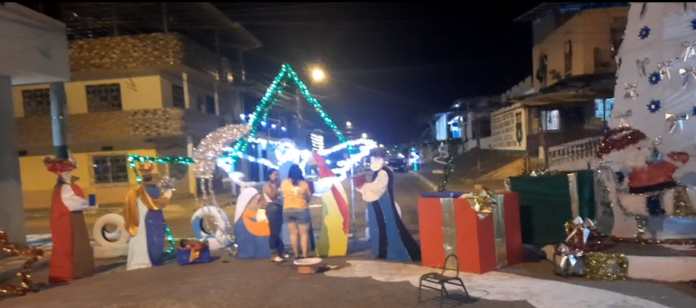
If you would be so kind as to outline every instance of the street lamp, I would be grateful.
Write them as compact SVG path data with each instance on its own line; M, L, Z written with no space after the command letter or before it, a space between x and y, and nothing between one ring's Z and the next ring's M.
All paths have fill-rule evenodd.
M346 127L350 129L351 127L352 129L352 123L349 121L346 122Z
M365 139L367 138L367 134L366 133L362 133L362 138Z
M326 78L325 73L322 69L318 68L316 68L312 70L312 79L317 82L322 81Z

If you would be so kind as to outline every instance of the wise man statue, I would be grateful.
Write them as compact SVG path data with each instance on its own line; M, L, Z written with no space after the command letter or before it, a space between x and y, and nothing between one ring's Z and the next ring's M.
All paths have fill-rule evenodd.
M161 189L153 171L155 166L152 162L138 163L136 170L142 181L128 193L124 210L126 228L130 235L127 265L127 270L147 268L160 265L164 263L167 228L162 210L170 200L173 190L169 188Z
M49 284L64 283L76 279L92 276L94 271L94 258L83 213L90 205L83 190L75 182L79 179L73 175L73 171L78 167L75 161L72 157L68 159L57 159L45 158L44 163L48 170L57 176L57 182L53 190L50 221L53 245L49 271Z
M400 217L397 207L393 190L394 184L394 172L385 165L386 152L385 148L375 148L370 155L370 167L373 172L372 182L366 183L356 191L362 193L363 198L368 204L367 215L368 213L369 236L371 244L371 251L374 258L385 259L395 261L421 261L420 247L406 228Z

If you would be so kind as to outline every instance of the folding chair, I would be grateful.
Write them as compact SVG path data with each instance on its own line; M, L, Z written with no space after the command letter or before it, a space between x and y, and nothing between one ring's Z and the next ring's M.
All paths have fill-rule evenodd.
M442 272L439 273L433 272L425 274L420 278L419 284L418 303L421 303L421 295L423 288L434 290L440 292L440 307L443 307L443 303L450 295L446 289L446 285L453 285L462 287L464 294L468 297L470 297L464 283L460 277L459 279L459 261L456 255L451 254L446 257L444 266ZM454 258L455 262L455 268L448 268L447 265L450 258ZM444 274L449 270L457 273L453 276L448 276ZM425 285L424 282L433 284L438 286Z

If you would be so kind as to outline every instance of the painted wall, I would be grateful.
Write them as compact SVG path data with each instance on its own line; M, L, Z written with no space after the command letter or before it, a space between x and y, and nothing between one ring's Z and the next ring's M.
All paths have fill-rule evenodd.
M492 134L490 144L491 149L506 150L526 150L527 142L527 110L519 104L514 104L512 106L497 110L491 114L491 130ZM518 131L521 135L518 142Z
M82 187L87 194L96 194L98 204L115 203L122 203L127 193L131 187L137 183L136 178L133 172L129 172L129 183L102 184L95 184L93 179L92 156L107 155L111 156L132 154L144 156L157 156L156 150L131 150L122 152L107 152L75 153L74 158L79 167L72 173L79 178L77 184ZM56 176L47 171L43 161L45 157L39 156L28 156L24 157L20 157L20 163L24 201L24 205L25 209L41 208L50 207L52 192L54 186L56 182ZM157 172L164 174L166 173L165 166L159 164Z
M163 93L161 83L161 79L158 75L141 77L110 79L74 82L65 82L65 88L68 104L68 110L69 114L83 114L88 112L86 86L92 85L109 84L118 83L120 86L123 110L156 109L163 107ZM24 117L24 109L22 95L22 90L41 89L45 89L49 88L49 84L40 84L36 85L20 86L13 87L13 99L16 117Z
M597 62L606 62L615 69L615 62L611 50L612 46L611 33L612 27L620 28L622 32L625 27L628 7L617 7L613 8L591 9L581 11L538 43L533 48L533 71L535 76L540 64L540 56L547 55L547 77L545 87L558 82L551 77L550 71L555 70L564 78L567 74L572 76L597 73L595 67L595 47L599 50ZM572 46L572 69L569 73L565 71L565 55L566 45L569 40ZM537 91L545 86L534 76L534 90Z

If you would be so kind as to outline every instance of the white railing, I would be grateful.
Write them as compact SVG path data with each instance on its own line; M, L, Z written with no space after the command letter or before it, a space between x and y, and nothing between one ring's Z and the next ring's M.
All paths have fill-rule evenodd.
M602 137L598 136L594 137L590 137L555 146L549 148L548 153L548 157L549 167L553 167L553 166L581 160L585 160L593 157L600 142Z

